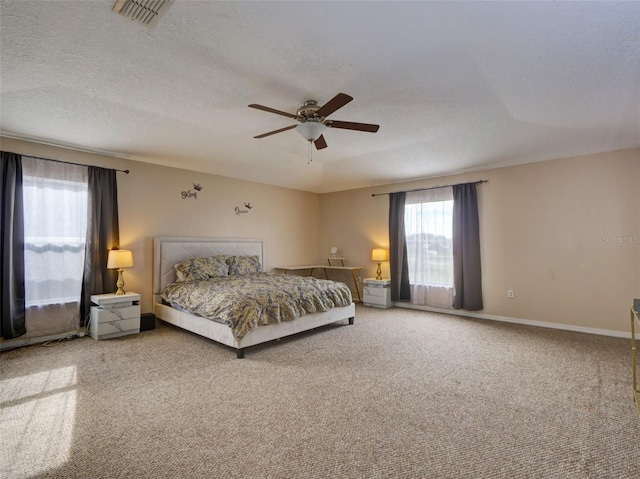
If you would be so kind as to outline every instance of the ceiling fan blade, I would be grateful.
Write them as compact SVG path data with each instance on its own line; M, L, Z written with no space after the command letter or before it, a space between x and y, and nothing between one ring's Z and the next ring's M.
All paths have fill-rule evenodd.
M258 139L282 132L295 128L298 125L292 125L276 130L272 131L256 136L254 136L254 139Z
M323 149L327 147L327 144L325 139L323 135L321 135L314 143L317 150L319 150Z
M317 110L316 114L321 117L326 117L353 100L352 96L342 93L338 93L335 97L330 100L319 109Z
M351 122L341 121L335 121L327 121L326 125L335 128L354 130L374 133L379 130L379 125L362 123Z
M296 119L298 117L294 114L293 114L268 107L256 104L251 104L247 106L249 107L269 112L285 116Z

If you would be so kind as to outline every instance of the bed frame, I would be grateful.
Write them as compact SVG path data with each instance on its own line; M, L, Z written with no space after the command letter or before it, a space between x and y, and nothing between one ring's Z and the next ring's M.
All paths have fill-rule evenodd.
M349 324L353 324L355 316L355 307L353 303L345 307L337 307L325 312L304 315L296 320L267 325L261 325L248 333L239 341L234 338L230 327L224 324L184 312L162 303L161 293L165 286L177 280L174 265L192 257L206 257L223 254L230 255L257 255L264 270L264 242L258 239L207 238L159 236L154 238L154 273L153 277L154 311L156 318L236 349L238 358L244 358L245 348L347 319Z

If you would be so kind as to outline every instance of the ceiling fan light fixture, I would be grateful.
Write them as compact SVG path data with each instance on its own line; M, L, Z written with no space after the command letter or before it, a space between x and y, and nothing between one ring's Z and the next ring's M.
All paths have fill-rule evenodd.
M317 140L326 130L326 126L322 123L314 121L309 121L298 124L296 127L296 131L305 139L310 142Z

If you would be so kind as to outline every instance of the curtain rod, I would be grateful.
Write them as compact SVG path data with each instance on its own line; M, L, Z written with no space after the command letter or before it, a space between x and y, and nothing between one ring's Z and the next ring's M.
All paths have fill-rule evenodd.
M40 157L35 156L26 154L20 154L23 156L36 159L61 163L79 166L96 166L94 165L90 165L73 162L62 160L48 158ZM103 169L112 170L118 172L122 172L129 175L130 169L122 170L114 168L105 168Z
M392 192L386 193L372 194L372 197L388 195L394 193L402 193L428 190L456 186L464 184L479 184L488 182L488 180L479 180L475 182L469 182L454 184L445 185L432 187L420 188L413 189L409 190Z

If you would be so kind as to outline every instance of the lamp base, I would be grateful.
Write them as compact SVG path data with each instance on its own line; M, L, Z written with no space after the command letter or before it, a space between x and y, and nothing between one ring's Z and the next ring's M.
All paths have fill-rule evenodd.
M381 263L377 263L378 267L377 268L376 274L377 272L376 280L382 280L382 274L381 267Z
M114 295L122 295L126 294L126 293L123 288L124 284L123 277L123 269L121 268L119 269L118 270L118 277L116 285L117 286L117 290Z

